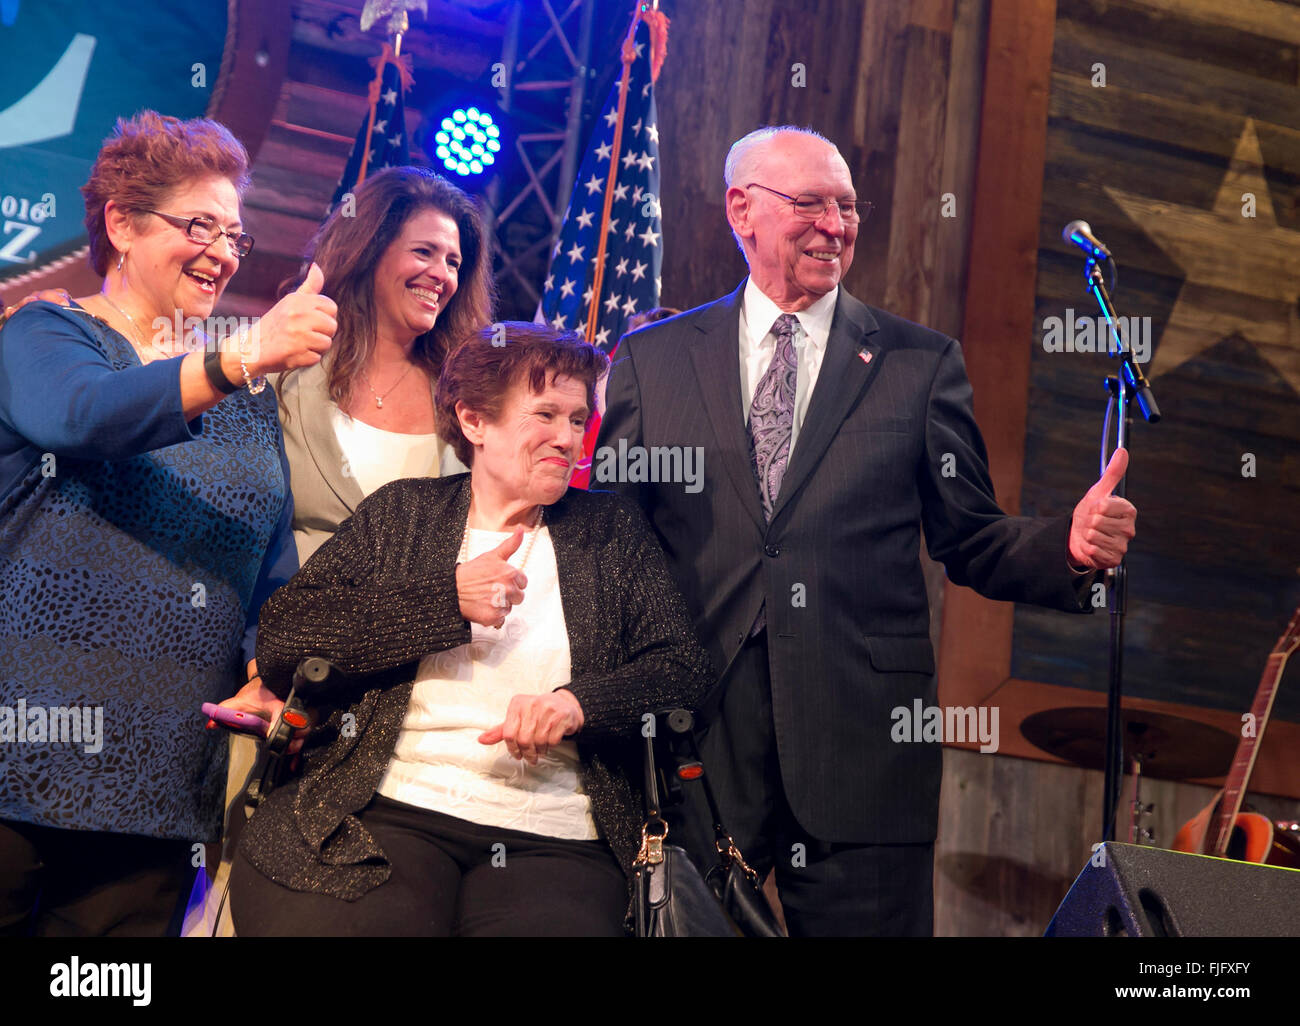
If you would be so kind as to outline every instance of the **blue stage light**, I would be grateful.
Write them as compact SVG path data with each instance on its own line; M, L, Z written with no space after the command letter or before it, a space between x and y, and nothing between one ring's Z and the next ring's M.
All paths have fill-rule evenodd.
M446 168L463 177L481 174L495 163L496 156L501 150L501 131L490 113L475 106L457 107L439 122L441 130L435 134L436 154Z

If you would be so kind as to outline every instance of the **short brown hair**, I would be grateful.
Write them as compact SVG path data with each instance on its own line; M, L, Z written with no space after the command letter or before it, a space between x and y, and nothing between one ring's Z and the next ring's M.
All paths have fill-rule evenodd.
M504 321L488 326L454 352L443 365L435 397L436 431L451 446L462 463L470 467L474 448L462 433L455 407L458 400L490 422L496 422L503 412L506 394L517 381L526 381L532 392L541 393L553 378L564 376L580 380L586 388L589 416L596 410L595 383L610 363L605 353L572 332L560 332L546 326L527 322Z
M105 141L98 154L86 184L81 187L86 209L85 223L89 240L89 264L98 276L104 276L115 250L108 238L105 222L105 206L110 199L128 212L137 213L159 207L172 190L205 177L220 176L231 180L241 200L249 184L249 157L243 145L222 125L205 117L185 121L145 109L130 119L118 118L113 134Z
M462 261L456 290L430 331L416 338L411 359L435 381L448 354L491 321L495 301L489 240L478 206L463 190L427 167L405 166L385 169L367 178L353 193L352 202L337 206L310 243L306 259L319 265L325 277L323 290L338 306L338 327L326 366L328 394L337 405L345 407L374 350L377 318L374 296L374 275L378 264L412 217L430 208L450 218L457 226Z

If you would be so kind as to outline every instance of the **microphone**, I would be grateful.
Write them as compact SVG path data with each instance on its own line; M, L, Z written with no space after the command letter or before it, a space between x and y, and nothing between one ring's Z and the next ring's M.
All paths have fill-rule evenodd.
M1085 221L1080 219L1071 222L1065 226L1062 234L1063 240L1078 247L1095 259L1111 259L1111 254L1107 247L1093 234L1090 225Z

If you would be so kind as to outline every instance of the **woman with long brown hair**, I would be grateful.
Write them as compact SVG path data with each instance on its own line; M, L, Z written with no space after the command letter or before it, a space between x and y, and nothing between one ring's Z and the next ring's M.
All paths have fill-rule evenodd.
M314 237L307 256L324 271L324 290L338 305L338 326L332 351L319 365L284 374L276 380L295 496L295 537L304 563L369 493L399 477L437 477L467 469L435 431L433 393L443 361L452 350L491 321L493 302L488 239L477 207L464 192L434 172L417 166L381 170L356 190L353 203L340 204Z

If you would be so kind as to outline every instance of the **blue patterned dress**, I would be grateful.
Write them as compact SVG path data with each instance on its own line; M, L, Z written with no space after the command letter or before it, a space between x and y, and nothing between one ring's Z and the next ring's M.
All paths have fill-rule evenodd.
M226 737L205 731L200 703L227 699L238 689L253 651L256 612L265 598L297 570L288 470L273 392L238 392L188 422L180 405L180 358L142 364L127 339L79 309L36 302L16 313L0 334L0 818L53 827L208 842L219 836L226 772ZM79 709L88 727L102 709L102 734L95 743L55 741L50 709ZM33 710L46 710L46 739L33 741L35 723Z

